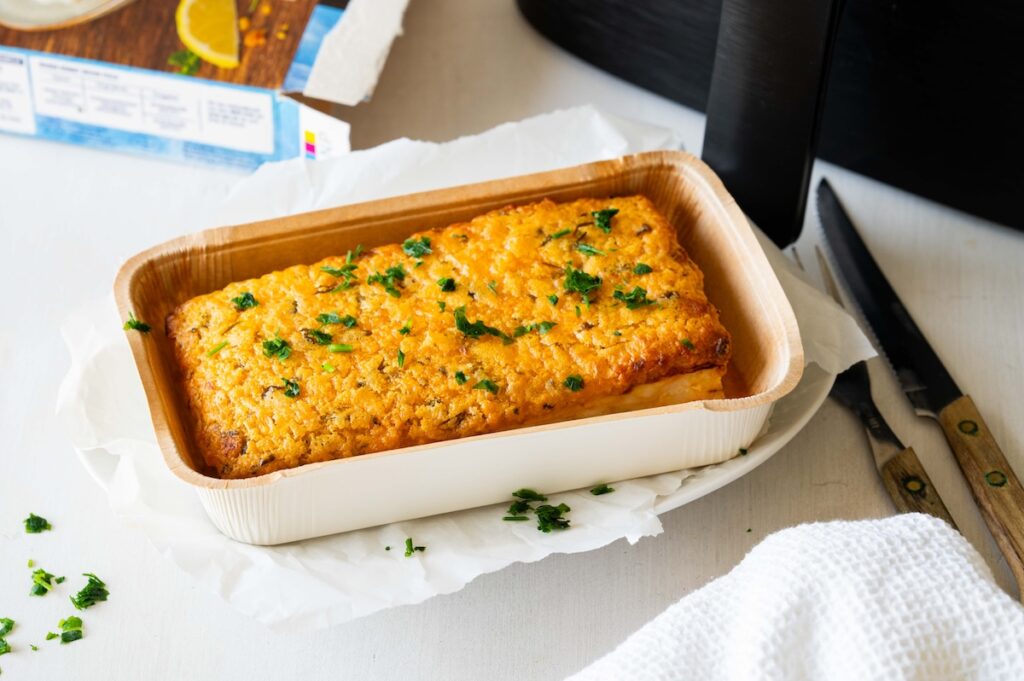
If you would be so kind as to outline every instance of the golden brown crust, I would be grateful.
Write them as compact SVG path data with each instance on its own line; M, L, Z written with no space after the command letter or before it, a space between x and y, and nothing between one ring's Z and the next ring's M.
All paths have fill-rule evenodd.
M643 196L558 203L547 201L494 211L468 222L414 235L429 238L431 252L417 259L405 253L401 244L378 247L354 259L356 284L336 291L343 279L321 269L344 267L344 255L286 269L189 300L169 315L167 328L180 366L200 451L213 473L226 478L243 478L313 462L496 431L590 413L587 406L601 402L603 411L617 411L609 398L643 385L704 370L696 397L716 396L731 351L729 336L703 291L703 276L676 241L675 231ZM566 263L602 280L586 302L580 293L565 290ZM481 322L509 339L484 331L476 338L457 329L454 311L464 307L468 323ZM266 357L262 343L279 337L289 343L289 357ZM616 207L609 234L595 227L591 212ZM357 326L318 323L320 313L355 316ZM370 283L374 275L401 263L405 278ZM330 334L332 343L352 345L352 352L334 354L312 331ZM250 291L259 305L239 311L230 299ZM628 300L654 303L631 308L622 299L638 286L647 292ZM582 377L583 388L575 392L564 386L569 375ZM456 290L442 292L438 279L454 278ZM283 379L296 382L300 394L290 398ZM581 253L579 244L589 245L604 255ZM543 322L555 322L544 334L533 326ZM498 392L473 387L491 380ZM635 273L637 262L650 266L650 273ZM531 329L512 339L518 326Z

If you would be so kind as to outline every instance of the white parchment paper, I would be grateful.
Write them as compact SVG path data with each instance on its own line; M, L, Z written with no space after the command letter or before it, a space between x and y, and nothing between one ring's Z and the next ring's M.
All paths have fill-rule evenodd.
M457 591L478 576L517 562L533 562L551 554L589 551L623 538L632 543L663 530L655 508L677 492L694 471L683 471L614 484L615 494L594 497L585 490L552 495L552 503L565 502L571 507L572 529L548 534L538 532L533 523L502 523L503 506L492 506L274 547L253 547L227 539L209 523L193 491L167 471L156 443L142 389L112 297L92 302L72 315L62 327L73 362L58 396L58 414L88 470L108 494L114 513L144 532L156 548L193 577L242 612L270 626L312 629L344 622L393 606L417 603L436 595ZM238 223L363 200L557 168L641 151L679 147L678 140L668 131L614 118L587 107L544 115L443 144L400 140L333 160L317 162L298 160L266 165L236 186L217 217L218 224ZM792 270L788 260L765 239L765 248L797 315L808 361L831 374L875 353L854 320ZM406 536L428 549L409 558L402 555ZM753 443L749 458L756 457L758 443Z

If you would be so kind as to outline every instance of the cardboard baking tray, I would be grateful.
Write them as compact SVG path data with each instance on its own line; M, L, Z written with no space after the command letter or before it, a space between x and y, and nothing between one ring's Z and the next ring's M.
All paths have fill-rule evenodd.
M194 487L212 522L227 536L248 543L275 544L505 501L516 488L531 487L549 493L721 462L750 444L764 428L773 403L795 387L803 370L803 353L794 314L743 213L711 170L697 158L684 152L651 152L559 170L369 202L237 226L213 229L170 241L134 256L123 265L115 281L115 297L123 319L131 312L154 325L152 334L129 334L129 342L144 386L157 439L167 465L181 480ZM221 289L229 283L345 252L360 243L367 247L399 242L418 230L443 227L512 203L645 194L677 230L680 242L705 275L705 289L733 338L733 356L725 379L726 397L517 429L307 465L248 479L224 480L208 476L190 433L191 421L163 321L175 307L194 296Z

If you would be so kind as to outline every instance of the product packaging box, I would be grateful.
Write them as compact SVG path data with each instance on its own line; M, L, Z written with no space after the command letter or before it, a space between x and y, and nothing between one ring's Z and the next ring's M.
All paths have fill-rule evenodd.
M252 169L265 162L299 157L326 158L349 151L348 124L325 113L331 103L355 105L370 96L394 38L400 33L406 0L141 0L0 0L0 132L171 159Z

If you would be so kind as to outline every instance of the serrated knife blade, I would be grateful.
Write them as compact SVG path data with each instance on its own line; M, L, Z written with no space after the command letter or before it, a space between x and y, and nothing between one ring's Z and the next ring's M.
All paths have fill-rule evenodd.
M888 359L902 388L919 414L937 419L982 515L1016 579L1020 595L1024 599L1024 490L971 398L960 390L920 330L873 258L828 182L822 179L817 192L817 205L825 239L839 272Z

